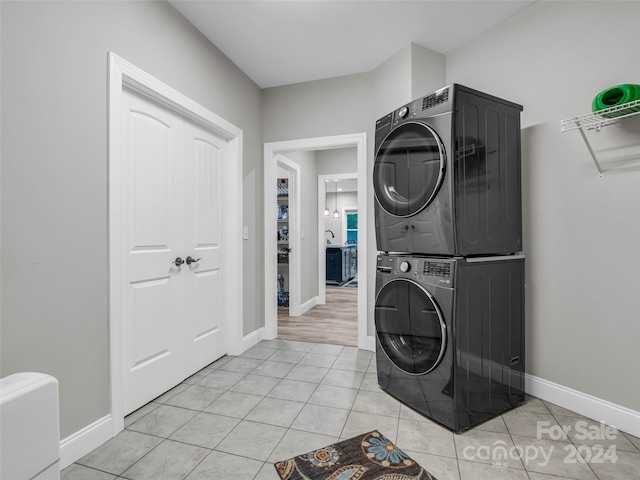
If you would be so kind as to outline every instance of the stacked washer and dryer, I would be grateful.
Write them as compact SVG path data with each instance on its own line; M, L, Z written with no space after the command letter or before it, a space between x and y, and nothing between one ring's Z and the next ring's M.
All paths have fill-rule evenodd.
M377 260L375 317L378 382L381 388L415 410L455 432L466 430L524 402L524 258L522 252L522 232L520 138L520 105L459 85L453 84L401 107L377 121L375 139L374 187L376 240L379 253Z

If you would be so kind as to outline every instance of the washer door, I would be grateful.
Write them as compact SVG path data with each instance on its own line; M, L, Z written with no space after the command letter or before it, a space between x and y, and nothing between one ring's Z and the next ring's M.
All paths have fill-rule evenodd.
M373 178L375 196L381 207L391 215L402 217L414 215L426 207L435 197L442 182L446 165L445 150L435 131L427 125L416 122L406 122L391 132L382 143L376 155Z
M414 281L406 279L395 279L384 285L378 293L375 306L375 318L376 334L385 353L392 363L405 372L412 374L425 374L434 369L442 359L446 348L447 340L446 325L440 310L431 294Z

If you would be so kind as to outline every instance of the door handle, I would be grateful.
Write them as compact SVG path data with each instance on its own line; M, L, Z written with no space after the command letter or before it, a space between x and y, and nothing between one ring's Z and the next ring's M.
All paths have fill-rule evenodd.
M181 257L177 257L172 263L176 265L176 266L180 266L184 263L185 263L183 259ZM189 258L191 258L190 256Z
M193 263L197 263L202 258L195 259L190 256L189 255L186 259L186 261L187 265L191 265Z

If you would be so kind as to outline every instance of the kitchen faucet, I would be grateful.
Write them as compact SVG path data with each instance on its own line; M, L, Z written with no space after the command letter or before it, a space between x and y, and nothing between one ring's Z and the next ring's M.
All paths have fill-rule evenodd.
M334 233L330 230L325 230L325 233L327 233L327 232L331 234L331 238L335 238L335 237ZM331 242L328 238L326 241L328 246L329 244L330 246Z

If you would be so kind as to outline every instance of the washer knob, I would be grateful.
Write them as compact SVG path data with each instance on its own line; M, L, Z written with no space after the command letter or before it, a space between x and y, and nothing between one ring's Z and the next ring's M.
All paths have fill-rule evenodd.
M411 264L407 261L403 261L400 265L400 270L404 273L408 272L411 268Z
M401 118L405 118L407 115L409 111L409 109L405 106L398 110L398 116Z

